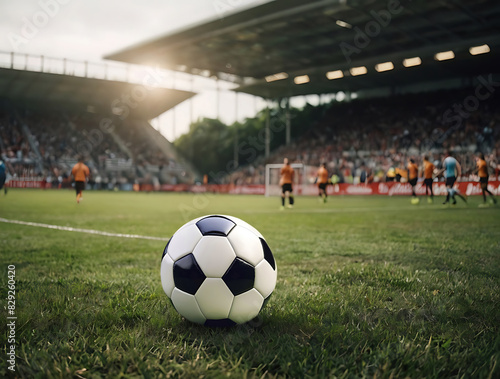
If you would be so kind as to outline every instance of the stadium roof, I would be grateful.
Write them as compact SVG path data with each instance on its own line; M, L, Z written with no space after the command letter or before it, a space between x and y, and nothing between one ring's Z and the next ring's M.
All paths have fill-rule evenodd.
M19 105L36 109L59 109L106 114L125 112L134 117L146 120L152 119L194 95L192 92L160 88L147 88L141 85L122 82L49 73L0 68L0 100L5 100L14 105Z
M494 0L454 1L394 0L281 0L274 1L221 18L190 27L112 54L105 58L133 63L155 65L170 69L226 79L230 77L241 85L238 90L269 98L317 93L331 93L339 91L353 91L384 86L398 86L425 80L464 78L486 73L498 72L500 41L500 2ZM492 52L482 55L471 55L469 47L487 45ZM434 54L452 50L455 59L437 62ZM386 72L378 73L374 65L391 61L394 68ZM419 66L407 68L403 64L404 59L418 57L422 60ZM368 73L354 77L349 69L365 66ZM342 73L342 78L330 80L326 77L326 72ZM300 79L308 83L296 84L295 77L308 75ZM281 77L285 79L267 82Z

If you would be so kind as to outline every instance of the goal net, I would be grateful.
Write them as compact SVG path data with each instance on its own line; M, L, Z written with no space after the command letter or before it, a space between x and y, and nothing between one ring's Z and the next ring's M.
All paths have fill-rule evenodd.
M308 166L301 163L292 163L291 166L295 171L293 187L295 195L300 195L305 193L304 190L307 185L314 183L315 175L316 177L317 168L312 166ZM265 196L281 196L281 188L279 184L281 168L282 168L283 164L267 164L265 171Z

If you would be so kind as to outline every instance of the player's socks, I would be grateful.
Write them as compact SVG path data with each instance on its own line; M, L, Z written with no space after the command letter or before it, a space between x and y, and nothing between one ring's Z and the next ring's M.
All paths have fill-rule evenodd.
M449 201L450 197L450 193L448 192L446 199L443 203L443 204L447 204Z
M484 191L483 192L484 202L486 202L486 193L488 193L492 199L493 203L493 204L497 204L497 201L495 197L492 192L487 189Z
M283 208L285 204L285 197L283 197L281 198L282 206Z
M289 196L289 203L292 207L294 203L294 197L293 196Z

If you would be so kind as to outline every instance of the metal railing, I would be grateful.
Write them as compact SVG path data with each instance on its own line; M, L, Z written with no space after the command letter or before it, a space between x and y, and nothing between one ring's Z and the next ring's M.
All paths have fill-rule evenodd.
M235 84L222 81L217 81L212 78L159 68L118 62L97 62L81 61L70 59L12 52L0 51L0 68L6 68L20 70L39 72L75 76L85 78L90 78L117 81L138 84L151 83L151 79L147 80L144 79L153 77L154 85L163 88L202 92L206 90L223 89L221 90L234 88Z

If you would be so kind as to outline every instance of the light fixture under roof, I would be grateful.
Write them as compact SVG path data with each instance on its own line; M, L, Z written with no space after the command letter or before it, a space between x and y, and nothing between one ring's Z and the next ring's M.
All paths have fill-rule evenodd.
M336 70L334 71L330 71L326 73L326 77L330 80L332 80L344 77L343 71L341 70Z
M297 84L304 84L309 82L310 80L310 79L308 75L302 75L300 76L296 76L294 79L294 83Z
M442 61L449 60L455 58L455 56L454 52L450 50L451 51L446 51L435 54L435 59L438 61Z
M350 69L350 72L352 76L354 76L363 75L367 73L367 68L364 66L360 66L358 67L354 67Z
M272 82L280 80L283 80L288 78L288 74L284 72L280 72L282 73L278 73L268 76L265 77L266 82Z
M380 63L375 66L376 71L378 72L382 72L389 71L394 69L394 65L393 63L389 61L389 62Z
M405 67L411 67L420 65L422 62L420 57L414 57L410 58L404 59L403 64Z
M471 55L477 55L481 54L488 53L490 52L490 48L487 44L483 44L485 45L475 46L470 48L469 51Z
M341 27L345 28L352 29L352 25L344 21L340 20L336 20L336 24Z

